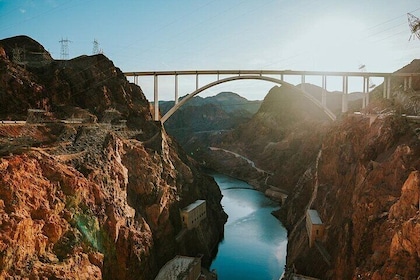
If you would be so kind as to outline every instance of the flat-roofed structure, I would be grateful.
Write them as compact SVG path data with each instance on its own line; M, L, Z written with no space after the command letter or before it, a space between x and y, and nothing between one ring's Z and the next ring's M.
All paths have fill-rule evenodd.
M313 209L309 209L306 213L306 227L309 239L309 246L312 247L315 241L316 240L321 240L324 234L325 227L317 211Z
M198 200L181 210L181 217L183 225L188 229L190 229L194 228L198 226L200 222L206 218L206 201L204 200Z
M293 273L291 276L291 279L294 280L319 280L319 278L316 278L303 275Z
M201 259L192 257L182 256L178 255L165 264L160 270L158 274L155 279L156 280L196 280L200 278L201 272Z

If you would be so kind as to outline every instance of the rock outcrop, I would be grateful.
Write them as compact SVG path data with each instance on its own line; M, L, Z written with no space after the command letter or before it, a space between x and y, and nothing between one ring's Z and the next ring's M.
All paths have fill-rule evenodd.
M202 253L205 266L209 264L215 248L223 234L223 225L227 218L220 205L221 194L214 180L200 172L199 168L166 133L163 127L152 121L148 103L140 88L127 82L123 74L103 55L81 57L68 61L52 61L22 65L13 63L7 46L34 44L27 36L0 41L3 50L0 61L0 98L3 102L0 111L1 119L24 120L28 109L38 109L44 118L25 123L0 125L0 259L0 278L61 279L153 279L164 264L178 254L195 256ZM207 218L195 229L178 236L183 229L179 210L198 199L205 199L207 203Z

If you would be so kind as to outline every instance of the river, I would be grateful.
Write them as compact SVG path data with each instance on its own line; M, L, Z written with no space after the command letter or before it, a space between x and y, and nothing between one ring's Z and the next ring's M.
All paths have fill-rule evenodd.
M218 280L246 279L271 280L269 279L278 280L283 272L286 259L287 239L287 232L279 220L278 220L270 213L278 208L278 204L265 197L261 192L255 190L247 183L227 176L216 173L209 174L214 177L220 188L223 195L222 204L225 211L229 216L227 223L225 225L225 232L223 241L219 244L217 256L212 263L210 269L215 269L218 275Z

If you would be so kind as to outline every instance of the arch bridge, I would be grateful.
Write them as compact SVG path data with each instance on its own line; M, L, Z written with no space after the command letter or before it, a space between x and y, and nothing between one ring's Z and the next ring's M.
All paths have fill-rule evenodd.
M369 78L383 78L383 98L389 99L391 96L391 78L398 77L404 79L404 90L411 89L413 77L420 77L420 73L391 73L369 72L342 72L308 71L276 70L185 70L183 71L151 71L125 72L124 74L127 78L131 77L134 83L138 84L138 77L153 77L154 85L154 120L164 122L183 105L192 98L205 90L217 85L237 80L262 80L288 87L292 87L299 90L302 94L319 107L327 114L330 119L335 120L336 116L331 110L327 108L327 79L330 77L341 77L342 81L342 107L341 111L344 113L348 111L349 77L359 77L363 80L358 82L363 84L363 99L362 108L366 107L369 103L369 93L370 89ZM172 75L174 83L175 104L165 115L160 118L159 109L159 77ZM195 76L195 90L179 101L179 85L178 80L179 76ZM305 90L305 81L308 76L312 76L321 78L322 95L320 101L314 97ZM199 76L214 76L214 81L199 87ZM286 76L300 76L300 85L296 86L285 81Z

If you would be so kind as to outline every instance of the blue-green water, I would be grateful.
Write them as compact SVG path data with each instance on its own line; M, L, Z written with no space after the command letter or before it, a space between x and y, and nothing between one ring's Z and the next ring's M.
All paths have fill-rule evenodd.
M283 226L275 217L271 215L272 211L278 208L278 204L272 201L259 192L252 189L252 187L245 182L237 180L233 178L216 173L212 175L218 184L223 195L222 204L225 211L229 216L227 223L225 225L225 231L224 240L219 244L218 253L210 268L215 269L218 275L219 280L245 279L262 280L279 279L283 272L286 259L287 235L287 231Z

